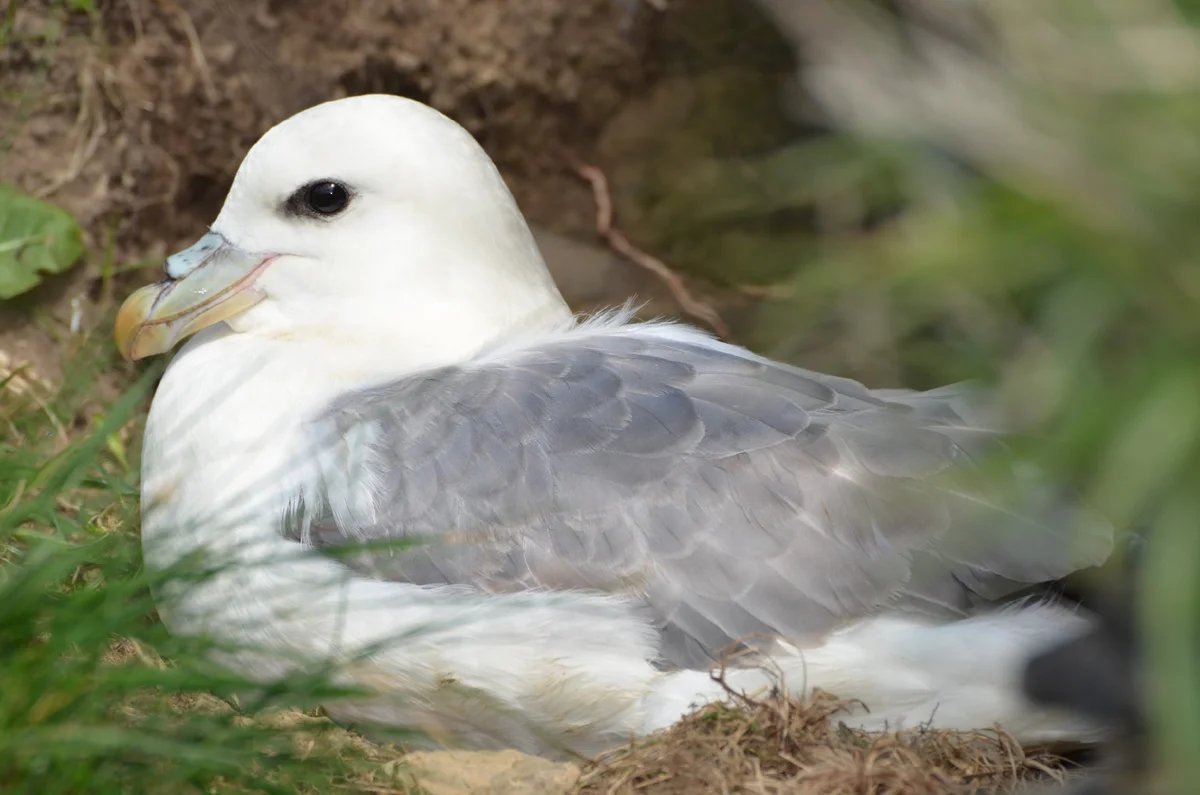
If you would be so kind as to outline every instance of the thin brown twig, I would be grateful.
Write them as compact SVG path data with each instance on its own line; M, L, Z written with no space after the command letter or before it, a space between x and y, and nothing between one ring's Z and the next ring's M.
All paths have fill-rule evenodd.
M599 167L576 162L573 167L575 172L591 186L596 207L596 231L611 249L632 263L649 271L661 280L684 312L708 325L719 337L728 338L730 333L728 326L713 307L693 296L679 275L661 260L637 248L614 223L612 202L607 177Z
M192 17L181 4L172 4L174 10L178 17L188 42L191 55L206 100L212 105L216 105L220 98L209 64Z

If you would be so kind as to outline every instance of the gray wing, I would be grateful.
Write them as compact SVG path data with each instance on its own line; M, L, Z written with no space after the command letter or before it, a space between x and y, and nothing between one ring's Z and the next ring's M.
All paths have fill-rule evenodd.
M350 556L349 563L376 576L422 584L465 584L490 591L581 588L633 594L642 600L661 630L664 663L704 667L730 642L760 633L804 640L852 618L890 607L959 614L977 603L1102 562L1112 543L1108 528L1079 521L1044 485L988 464L1002 447L995 432L979 426L963 390L870 392L858 383L788 367L703 338L650 332L572 334L558 341L426 372L340 398L317 425L318 438L329 439L319 504L306 507L297 533L318 546L397 539L415 542Z

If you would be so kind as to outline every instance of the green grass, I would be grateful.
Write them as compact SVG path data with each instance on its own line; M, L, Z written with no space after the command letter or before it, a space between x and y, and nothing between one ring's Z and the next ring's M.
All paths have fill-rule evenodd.
M67 363L67 380L52 393L18 392L14 376L0 395L0 411L6 419L0 447L0 647L0 791L33 793L182 792L253 792L405 791L383 767L397 752L371 745L319 718L306 716L324 696L342 693L315 675L264 692L208 661L208 642L170 636L155 615L152 579L142 567L137 536L137 450L146 398L161 367L148 368L116 401L100 405L93 396L98 379L115 368L107 333L81 345Z

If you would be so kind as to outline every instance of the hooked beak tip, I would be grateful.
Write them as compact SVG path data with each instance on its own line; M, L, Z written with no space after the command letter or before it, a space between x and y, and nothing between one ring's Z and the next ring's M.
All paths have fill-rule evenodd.
M114 326L114 336L117 347L124 359L134 361L160 351L150 344L152 337L161 336L157 331L160 327L150 326L148 320L158 299L170 286L171 282L167 281L142 287L129 296L119 309Z

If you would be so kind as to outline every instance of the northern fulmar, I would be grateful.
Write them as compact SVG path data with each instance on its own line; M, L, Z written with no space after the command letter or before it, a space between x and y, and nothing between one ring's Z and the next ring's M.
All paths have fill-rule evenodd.
M1032 705L1020 693L1022 663L1032 652L1087 628L1083 614L1050 601L1012 596L1107 558L1112 532L1021 466L991 467L1005 439L985 404L970 389L882 390L770 360L676 322L633 322L628 311L575 318L551 279L524 219L495 166L470 134L437 111L408 99L373 94L311 107L268 131L246 154L216 221L195 245L166 259L166 280L134 292L117 316L117 343L129 359L161 354L188 337L157 387L145 433L142 487L145 561L159 571L200 554L216 567L213 576L162 590L163 615L171 631L218 637L226 664L263 683L333 662L338 679L370 694L328 705L335 718L415 729L450 744L589 754L674 723L692 707L728 695L709 672L729 649L738 649L724 683L747 693L780 684L799 696L817 687L866 705L846 720L870 728L928 725L966 729L1001 725L1023 740L1089 739L1096 729L1073 716Z

